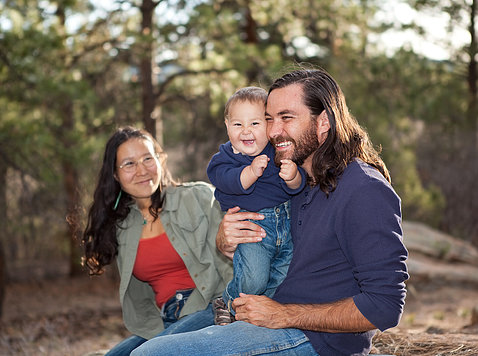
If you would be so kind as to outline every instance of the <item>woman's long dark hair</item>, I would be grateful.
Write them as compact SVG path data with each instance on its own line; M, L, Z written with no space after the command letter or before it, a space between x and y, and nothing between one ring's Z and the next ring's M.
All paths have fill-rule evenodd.
M161 175L159 189L151 196L152 204L149 208L151 215L156 219L163 204L162 192L166 186L176 184L172 179L169 171L166 166L166 155L157 142L149 133L143 130L131 127L125 127L117 130L111 137L106 144L102 166L98 178L98 182L94 194L94 199L88 214L87 225L82 237L85 255L82 263L86 265L91 275L99 275L103 273L105 266L111 263L118 253L118 244L116 236L117 225L126 218L130 210L130 204L134 201L126 192L122 191L119 183L114 177L116 170L116 157L118 146L131 139L143 139L151 142L158 157L161 168ZM121 195L116 206L116 204L120 191Z
M338 178L343 172L348 164L356 158L360 159L374 167L390 182L390 174L378 152L373 146L366 131L361 127L349 111L346 104L345 97L339 86L335 81L326 71L319 69L300 69L289 73L276 80L269 89L269 95L273 90L295 84L301 85L303 90L303 102L309 109L314 120L325 110L329 120L330 128L328 135L324 143L313 153L312 168L313 175L312 179L315 184L320 184L320 189L324 191L327 195L336 189Z

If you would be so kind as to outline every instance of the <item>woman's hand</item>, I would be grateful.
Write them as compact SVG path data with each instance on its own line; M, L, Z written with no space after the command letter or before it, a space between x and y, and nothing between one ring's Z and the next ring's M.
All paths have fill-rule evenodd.
M265 231L259 226L247 220L247 219L258 220L264 219L264 216L260 214L251 212L239 212L240 208L235 206L227 211L220 224L216 239L217 248L228 258L232 259L238 244L243 243L250 243L262 241L262 239L266 236Z

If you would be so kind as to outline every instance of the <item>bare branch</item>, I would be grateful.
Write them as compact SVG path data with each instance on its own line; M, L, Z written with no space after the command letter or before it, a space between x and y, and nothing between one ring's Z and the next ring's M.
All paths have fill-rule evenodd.
M180 76L195 75L214 73L225 73L233 69L234 68L229 68L225 69L207 69L198 71L192 70L183 70L178 72L171 75L163 82L161 84L158 88L158 90L154 95L156 100L158 100L163 94L166 89L167 86L175 79Z

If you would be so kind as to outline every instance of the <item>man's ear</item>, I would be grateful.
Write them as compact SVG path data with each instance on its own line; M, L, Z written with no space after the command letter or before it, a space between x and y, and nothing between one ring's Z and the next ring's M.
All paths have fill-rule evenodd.
M330 129L330 122L325 109L324 109L317 119L317 136L319 140L320 143L323 143L327 137L328 133Z

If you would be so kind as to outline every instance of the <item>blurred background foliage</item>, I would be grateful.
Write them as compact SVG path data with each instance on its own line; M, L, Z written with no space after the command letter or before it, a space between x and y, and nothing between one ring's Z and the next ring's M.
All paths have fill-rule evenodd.
M0 0L0 240L4 256L2 272L10 278L20 278L22 271L34 276L81 273L79 242L74 239L84 224L85 211L90 203L106 140L118 125L145 126L165 147L174 176L183 181L207 179L205 168L210 157L227 138L222 117L225 101L237 88L249 85L268 87L273 80L300 62L324 68L336 78L345 93L351 111L368 131L374 143L382 148L383 157L391 172L394 187L402 198L404 219L420 221L478 245L477 124L475 1L419 0L294 0L187 0L14 0ZM425 41L434 30L414 21L395 21L388 16L391 2L421 14L442 14L444 19L441 30L447 35L439 43L448 53L447 59L434 59L407 42L402 45L378 40L385 33L414 33ZM457 46L451 34L459 28L466 34L467 41ZM67 224L68 218L80 225Z

